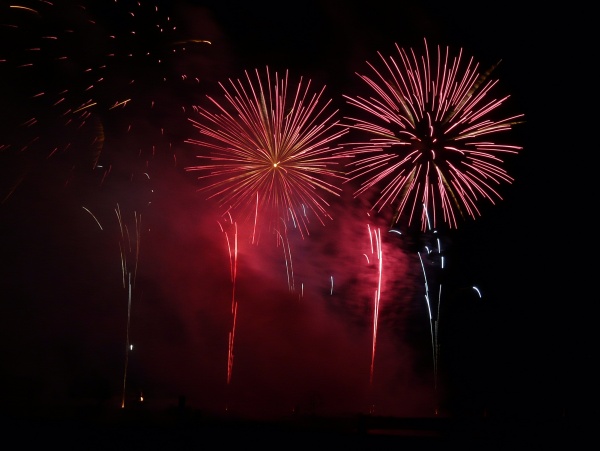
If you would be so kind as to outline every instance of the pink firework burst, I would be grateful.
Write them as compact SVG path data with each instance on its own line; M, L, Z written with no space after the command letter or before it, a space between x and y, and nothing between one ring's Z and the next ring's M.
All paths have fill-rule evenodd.
M476 205L483 197L493 204L502 198L497 189L501 183L512 183L513 179L502 166L506 155L519 153L522 147L492 142L493 136L507 131L522 120L523 114L497 118L499 109L509 97L495 98L490 95L498 80L489 79L490 71L480 73L478 64L472 59L464 60L462 49L456 55L438 45L436 58L432 59L425 39L424 55L419 55L412 49L406 50L396 45L398 56L385 57L379 52L382 68L367 62L374 76L358 75L373 90L370 97L344 96L349 105L356 107L364 114L362 118L346 118L352 122L350 128L368 137L362 141L349 143L343 155L354 159L349 164L348 179L361 181L354 196L379 188L371 209L380 211L386 207L394 208L394 223L404 222L409 226L420 218L420 228L424 231L442 222L453 228L458 228L458 218L470 217L474 219L482 214Z
M254 77L246 70L245 79L229 80L229 89L220 83L224 96L224 102L207 96L217 110L197 106L199 120L190 119L202 138L185 140L201 149L197 156L203 164L187 167L186 171L201 171L197 179L209 181L199 191L211 191L209 198L216 198L224 209L233 211L243 220L253 220L255 225L259 222L275 228L291 222L303 235L308 234L309 214L313 214L323 225L325 217L329 219L327 195L340 196L340 185L345 179L338 154L341 148L333 144L349 130L336 119L337 110L329 110L331 100L322 100L325 87L313 93L310 81L306 82L301 77L297 83L290 83L287 70L284 77L275 72L272 76L267 66L264 76L255 70Z

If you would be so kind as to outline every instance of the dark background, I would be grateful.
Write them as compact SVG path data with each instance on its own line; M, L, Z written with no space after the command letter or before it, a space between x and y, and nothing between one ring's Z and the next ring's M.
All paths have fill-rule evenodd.
M422 49L422 40L459 50L488 67L502 60L493 73L512 113L524 113L525 121L506 135L524 149L506 165L515 182L503 188L501 203L482 206L482 216L448 233L449 290L441 337L444 414L519 418L588 416L595 409L591 400L591 327L586 326L593 287L580 273L593 262L593 215L577 208L585 160L577 154L592 151L579 144L584 121L571 100L585 97L587 70L578 71L580 47L564 31L568 25L579 28L568 12L546 10L542 14L517 2L494 4L455 2L346 2L325 0L286 4L185 1L158 3L179 24L178 33L187 38L211 40L210 46L193 46L190 59L173 57L164 73L190 72L200 75L195 89L180 81L164 84L143 64L120 59L106 70L108 83L92 92L98 105L84 127L74 130L55 119L56 107L32 101L27 88L35 85L52 92L69 85L74 105L84 100L84 66L102 61L102 35L116 33L118 49L160 49L168 43L152 36L132 44L114 13L90 1L86 14L97 19L91 32L87 21L64 14L75 2L55 2L53 9L34 1L21 3L44 9L50 30L63 30L75 23L84 40L61 38L73 65L65 68L36 55L36 76L21 77L16 61L29 58L24 40L28 34L4 27L0 58L3 81L2 176L2 251L0 333L4 407L7 412L50 411L57 406L114 405L120 401L126 307L124 303L114 211L117 203L128 221L136 210L153 233L143 237L132 323L146 357L131 361L131 386L150 386L145 395L174 405L183 395L194 408L219 411L229 395L223 386L229 274L221 235L198 231L214 227L214 207L195 194L196 180L181 168L194 159L183 141L195 133L184 118L206 93L219 93L217 82L242 76L244 70L268 68L308 78L327 92L344 114L342 96L362 88L355 72L363 72L379 51L391 55L395 45ZM352 350L369 358L368 332L364 350L355 347L359 340L335 347L349 321L367 331L368 321L354 308L322 311L323 305L292 313L273 299L290 300L265 267L280 257L275 250L273 255L248 256L246 262L257 271L241 282L240 292L270 301L253 305L253 338L238 343L236 368L252 368L238 375L242 415L261 416L258 399L287 397L279 386L298 386L298 411L317 413L361 411L360 403L339 402L364 381L366 366L357 367ZM387 325L395 329L381 344L389 370L380 397L384 416L433 416L430 336L420 295L419 269L410 251L398 249L406 286L416 291L411 302L403 294ZM30 131L17 125L34 109L46 120L33 133L42 137L26 150L19 150ZM32 43L41 38L40 28L3 7L2 23L31 24ZM139 79L131 104L116 113L109 105L130 93L129 76ZM72 149L98 135L93 121L102 126L104 146L88 145L82 153ZM291 353L311 363L310 378L301 366L285 368ZM336 234L356 226L355 218L340 213ZM276 342L278 349L249 357L254 347ZM100 152L99 163L113 168L103 184L104 171L90 168ZM466 293L472 284L482 288L482 300ZM314 322L319 324L306 341L297 338ZM102 235L84 205L105 225ZM328 265L315 254L310 262L319 269ZM251 278L267 276L269 281L257 288ZM322 369L325 381L317 384L314 368ZM217 299L207 287L221 284ZM582 247L590 251L587 258L577 253ZM67 138L76 144L63 151ZM204 301L192 308L200 292ZM62 152L46 157L55 146ZM150 98L160 107L147 108ZM300 379L315 379L304 387ZM135 26L150 26L143 19Z

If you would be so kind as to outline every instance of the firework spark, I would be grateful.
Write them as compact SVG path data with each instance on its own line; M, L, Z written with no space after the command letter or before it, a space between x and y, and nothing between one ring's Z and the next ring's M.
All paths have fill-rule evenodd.
M309 210L324 225L324 218L331 218L325 194L339 196L341 189L336 182L346 180L341 171L336 168L340 158L334 154L342 149L333 143L348 131L335 117L338 111L327 112L331 101L322 102L324 87L317 93L312 92L310 80L305 83L301 77L294 89L288 81L288 72L282 77L276 72L272 76L268 67L262 77L257 69L254 78L246 71L246 81L229 79L230 88L220 84L224 94L224 102L207 96L217 109L214 113L203 107L197 107L200 119L189 119L203 138L185 140L201 149L197 157L203 160L203 164L187 167L187 171L200 171L199 180L210 180L198 191L211 191L209 198L218 198L221 206L227 210L231 209L243 220L252 219L256 225L259 215L264 215L263 221L272 229L278 230L281 221L293 224L303 236L308 234Z
M152 140L151 145L138 139L123 149L132 149L136 160L143 153L154 157L159 142L169 151L173 149L167 139L165 118L186 117L184 102L173 101L184 88L197 87L200 79L195 73L189 55L197 49L200 53L211 44L209 40L189 38L177 25L169 13L168 4L153 1L115 0L111 2L20 0L18 4L0 7L0 38L12 44L0 50L0 111L5 119L0 126L0 146L3 150L3 166L19 168L21 173L32 172L30 159L36 158L41 166L49 157L67 159L70 174L72 167L87 170L94 169L113 157L105 146L106 137L118 132L120 141L137 131ZM11 179L5 189L10 195L25 176L19 173L16 184L10 172Z
M407 227L416 222L419 214L421 231L427 231L426 211L431 212L433 229L440 223L445 223L451 228L458 228L458 218L470 217L474 219L481 214L477 204L482 197L493 203L502 199L496 187L502 183L512 183L513 179L502 166L504 155L518 154L522 147L491 142L496 134L507 131L522 120L522 114L496 119L498 110L510 96L491 98L491 92L498 82L488 78L492 69L484 73L479 73L479 65L471 57L465 65L462 49L454 56L448 48L437 47L437 59L432 59L425 39L425 55L420 57L413 49L407 51L396 44L397 57L379 55L384 68L368 63L375 76L358 75L373 91L372 97L344 96L348 104L359 109L367 118L346 118L351 121L350 129L367 135L368 140L349 143L343 155L355 158L349 164L348 181L361 180L360 186L355 192L355 197L382 186L371 209L379 211L390 205L395 211L394 223L406 220Z

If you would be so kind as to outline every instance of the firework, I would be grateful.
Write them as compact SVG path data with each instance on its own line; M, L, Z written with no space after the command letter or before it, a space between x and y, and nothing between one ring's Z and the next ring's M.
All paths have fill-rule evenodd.
M374 292L373 303L373 319L372 342L372 346L369 383L372 389L374 370L376 350L379 316L381 295L383 263L383 255L380 229L372 231L371 230L370 226L368 226L369 237L370 241L371 254L376 256L377 269L378 275L377 286ZM374 405L370 405L371 411L372 413L374 409ZM367 263L369 263L369 259L367 254L364 255L367 257Z
M20 0L14 4L0 7L0 38L12 45L0 50L0 107L5 119L0 126L0 147L3 151L3 166L12 168L6 189L10 195L28 172L32 172L32 160L36 157L38 166L51 157L68 156L69 172L74 166L88 170L97 168L103 156L103 167L109 167L105 146L106 138L117 132L121 141L133 132L143 132L152 142L138 140L123 147L134 151L136 159L143 152L153 157L158 143L165 141L166 117L185 116L183 102L174 101L181 89L199 84L199 77L190 72L192 58L181 58L198 48L204 49L211 43L207 40L188 38L167 12L168 5L159 8L158 3L117 0L102 2L70 1Z
M370 225L367 225L370 243L370 253L372 257L374 256L378 274L377 282L377 286L374 291L373 302L373 313L372 346L370 372L370 385L372 385L373 381L375 357L376 350L378 323L379 317L381 294L382 281L383 259L381 237L381 233L380 229L371 231ZM367 260L367 265L372 264L367 253L364 253Z
M425 232L428 228L426 212L431 216L431 227L435 228L442 223L457 229L460 218L477 218L481 213L477 204L482 198L494 203L502 198L497 189L501 183L512 183L513 179L502 166L504 156L520 153L520 146L493 143L492 139L497 134L508 131L522 119L522 114L497 118L500 108L510 96L495 98L490 95L498 81L489 79L490 71L480 73L478 64L472 58L466 61L461 50L454 56L448 48L437 47L436 57L432 58L425 39L424 55L420 56L412 49L406 50L396 44L397 56L386 57L378 53L382 67L367 63L374 75L358 75L372 91L371 97L344 96L348 103L365 115L361 118L348 117L351 129L368 138L347 144L344 155L354 158L349 164L348 181L360 181L355 197L380 187L371 209L380 211L386 207L394 208L394 223L416 224L420 222L420 229Z
M209 198L217 198L222 208L234 211L241 220L251 219L256 226L260 217L269 228L278 229L282 221L298 228L303 236L308 233L309 211L324 225L324 218L330 218L326 195L339 196L341 189L336 182L346 180L338 168L339 160L334 154L342 149L333 143L348 131L336 118L337 111L328 111L331 101L322 101L325 86L318 92L313 92L310 80L305 83L302 78L294 85L288 81L288 71L282 77L276 72L272 75L267 67L263 76L255 69L254 78L246 71L244 80L229 80L229 88L220 82L225 100L207 97L216 108L215 112L203 107L197 107L199 119L189 119L202 138L185 140L199 148L198 157L203 164L187 167L187 171L200 171L198 179L208 182L198 190L210 192Z
M132 116L153 122L154 128L162 133L166 108L170 115L183 115L185 109L180 102L173 102L173 97L189 96L190 88L201 82L191 63L196 50L201 54L211 44L210 40L190 38L171 15L168 2L153 1L149 2L140 2L136 0L113 0L113 2L93 2L85 9L90 19L100 30L100 42L95 60L96 65L86 70L102 78L96 81L96 101L102 112L114 114L118 111L125 111L122 120L129 121ZM132 121L127 124L127 132L137 127Z
M140 265L141 238L143 230L142 227L142 215L140 211L135 209L132 212L132 219L126 220L122 212L121 206L117 202L115 210L119 228L119 244L122 280L122 287L127 290L127 315L125 339L125 357L122 387L122 402L121 407L124 408L126 396L128 371L130 354L133 350L133 346L131 338L131 324L132 302ZM151 202L148 202L145 207L150 206ZM141 292L137 297L141 300Z
M125 407L126 386L130 351L132 350L130 335L132 292L136 280L139 260L141 229L141 216L134 212L135 228L131 232L125 223L124 224L119 204L115 210L119 224L120 234L119 244L120 250L123 282L123 288L127 288L128 296L127 312L125 357L122 392L122 399L121 408ZM129 260L128 256L133 259L133 265Z

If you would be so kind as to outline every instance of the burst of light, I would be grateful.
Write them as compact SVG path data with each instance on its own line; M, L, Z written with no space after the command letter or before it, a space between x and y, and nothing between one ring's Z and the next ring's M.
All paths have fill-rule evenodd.
M189 119L202 136L197 139L185 140L199 149L196 157L202 160L202 164L186 167L186 171L199 171L198 179L207 183L198 190L210 192L209 198L216 198L224 209L232 209L242 221L263 215L263 222L277 230L282 219L292 222L303 235L308 233L307 208L322 223L330 217L326 195L340 196L341 190L337 183L346 180L339 165L341 159L334 154L341 149L333 143L349 130L335 118L337 111L328 111L331 101L321 101L325 87L313 94L310 81L305 83L301 77L297 83L290 83L287 70L283 77L276 72L272 75L267 67L265 74L245 72L245 80L229 80L229 88L221 83L224 100L208 97L215 109L196 107L199 119Z
M419 220L421 231L436 228L438 223L445 223L451 228L457 228L459 216L475 218L481 214L477 204L483 198L493 203L502 199L496 187L502 183L512 183L513 179L502 166L504 156L519 154L520 146L492 142L495 135L507 131L522 120L523 115L499 116L499 109L509 97L493 98L491 92L498 82L488 78L492 69L481 74L478 65L471 57L465 64L462 49L455 55L438 45L436 58L431 58L426 40L424 55L419 55L412 49L406 50L396 45L397 56L386 57L378 53L382 67L367 63L374 75L358 75L373 92L369 97L344 95L348 103L362 113L361 117L348 117L352 131L362 135L359 140L347 144L344 155L353 158L348 171L349 181L360 181L355 197L376 190L376 198L371 208L378 211L390 206L395 214L394 222L406 221L408 225ZM431 225L426 213L432 212ZM421 203L426 207L419 212Z

